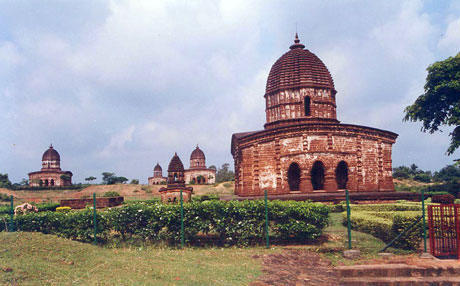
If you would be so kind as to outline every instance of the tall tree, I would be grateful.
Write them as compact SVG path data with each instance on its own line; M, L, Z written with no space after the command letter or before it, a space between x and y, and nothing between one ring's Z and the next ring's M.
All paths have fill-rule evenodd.
M455 126L454 130L449 134L451 141L446 154L451 155L460 145L460 53L443 61L436 62L427 68L428 74L424 88L424 94L420 95L412 105L406 107L404 121L421 121L423 124L421 130L425 132L433 133L439 130L440 126Z
M85 177L85 181L88 181L90 183L94 180L98 179L97 178L93 176L91 176L86 178Z
M216 174L216 182L234 181L234 172L229 169L230 167L231 166L227 163L224 163L218 170Z
M0 187L4 188L8 188L11 187L12 184L8 177L8 174L1 174L0 172Z
M102 182L108 185L117 183L116 182L116 178L115 173L107 172L103 172L102 175Z

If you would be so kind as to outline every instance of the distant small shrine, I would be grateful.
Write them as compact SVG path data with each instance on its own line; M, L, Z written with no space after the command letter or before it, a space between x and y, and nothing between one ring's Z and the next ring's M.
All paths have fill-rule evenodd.
M62 171L60 167L60 156L58 152L50 145L49 149L45 151L42 157L42 166L41 171L32 172L28 174L29 178L29 187L47 187L70 186L72 183L72 172L68 171Z
M183 201L186 202L190 201L193 190L193 187L185 187L184 172L185 172L183 164L180 159L176 152L169 164L168 169L167 187L160 188L159 191L162 201L168 203L174 203L180 201L180 191L182 190Z
M151 185L159 185L168 181L166 177L163 177L162 168L159 164L158 162L154 168L153 177L149 177L148 180L148 184Z

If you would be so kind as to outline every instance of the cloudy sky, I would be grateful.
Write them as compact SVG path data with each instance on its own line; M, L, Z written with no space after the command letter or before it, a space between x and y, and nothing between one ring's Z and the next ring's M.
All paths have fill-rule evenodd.
M0 173L8 173L13 182L18 182L30 172L40 169L42 155L51 142L61 154L61 167L74 173L74 182L83 182L85 177L97 176L106 171L147 182L157 161L166 169L170 159L176 150L188 168L190 154L197 143L205 151L208 165L234 164L230 152L230 140L233 133L262 129L265 122L264 90L270 67L292 44L296 28L302 43L323 60L333 76L337 90L338 118L343 123L359 124L389 130L400 134L393 149L393 166L415 163L423 169L438 170L460 155L446 156L449 130L433 135L420 133L420 123L402 122L404 107L412 103L423 91L427 65L457 54L460 50L460 2L439 0L423 1L384 0L380 1L262 1L234 0L210 1L94 1L40 1L0 0Z

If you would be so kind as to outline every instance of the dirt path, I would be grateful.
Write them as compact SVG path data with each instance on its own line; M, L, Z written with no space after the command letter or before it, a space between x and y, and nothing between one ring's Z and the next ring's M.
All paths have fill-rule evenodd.
M283 253L269 255L255 256L252 258L260 259L262 264L262 270L263 274L254 282L249 285L254 286L266 286L270 285L283 286L313 285L322 286L334 286L339 285L339 280L329 261L322 259L319 254L305 250L299 249L291 249L287 248L281 252Z

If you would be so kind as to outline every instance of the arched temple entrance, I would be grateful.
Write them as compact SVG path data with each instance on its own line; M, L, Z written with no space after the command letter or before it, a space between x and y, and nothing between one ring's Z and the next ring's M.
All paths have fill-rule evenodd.
M291 163L288 170L288 182L290 191L299 191L300 189L300 175L301 171L299 165L296 163Z
M345 189L347 188L348 176L348 166L346 162L344 161L340 161L337 166L335 170L336 181L337 183L338 189Z
M324 189L325 175L325 171L324 164L320 161L316 161L313 165L313 166L311 170L311 181L313 188L313 190L322 190Z

